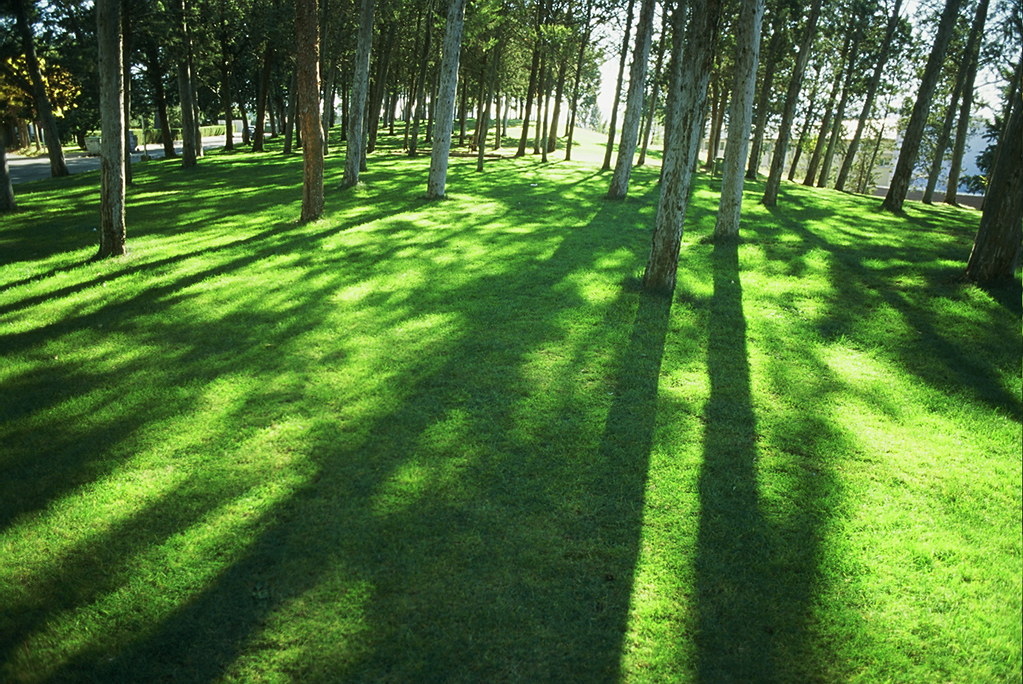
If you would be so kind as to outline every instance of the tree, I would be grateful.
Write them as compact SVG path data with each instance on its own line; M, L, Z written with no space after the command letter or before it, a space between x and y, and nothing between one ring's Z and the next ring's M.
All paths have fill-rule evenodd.
M15 210L17 206L9 173L6 148L7 148L6 123L0 118L0 213L5 213Z
M776 206L793 121L805 71L814 39L822 5L822 0L814 0L807 18L798 54L790 77L776 144L773 152L771 165L762 201L765 206Z
M611 169L611 160L616 132L617 113L619 107L622 84L627 57L633 18L634 0L628 0L628 6L621 50L613 104L610 115L608 139L606 145L604 159L600 171L606 171Z
M752 108L759 54L760 36L765 6L764 0L743 0L736 34L734 80L728 115L729 121L727 142L725 151L719 211L714 231L715 239L734 239L738 237L744 179L744 172L752 120Z
M121 0L97 0L97 37L99 53L101 131L101 187L99 248L95 258L100 259L126 254L125 202L125 130L123 89L124 85L122 47Z
M322 215L324 207L324 153L320 111L319 38L317 0L297 0L295 6L296 55L298 115L302 131L304 174L301 222L316 220Z
M370 57L373 28L374 0L361 0L361 6L357 44L349 108L347 138L347 149L342 187L350 187L359 183L359 175L365 153L366 137L365 112L368 93Z
M630 70L630 78L624 118L616 163L607 195L607 199L621 199L626 196L633 162L633 158L638 141L639 125L643 107L643 95L652 36L655 4L654 0L642 0L632 64Z
M466 0L450 0L446 23L436 109L436 119L426 197L431 200L444 198L453 124L454 106Z
M674 41L672 61L661 194L658 205L650 253L643 277L644 287L649 290L669 293L674 292L683 227L692 187L692 176L699 148L707 90L717 40L721 11L720 0L692 0L689 6L690 18L688 30L685 35L685 51L681 50L685 9L680 2L676 7L672 21Z
M891 212L901 212L908 190L913 168L916 163L925 123L947 49L953 33L961 0L947 0L940 18L932 49L923 73L915 104L904 134L896 167L890 182L889 190L881 206L882 209Z
M27 0L12 0L17 29L20 35L29 73L37 111L44 129L52 177L66 176L70 173L66 165L55 119L35 48L33 33L29 22Z
M762 148L770 107L770 100L773 90L774 79L782 56L783 45L787 44L785 26L790 6L786 3L774 10L771 25L771 36L764 65L764 74L757 100L755 120L753 126L753 135L750 147L746 178L750 180L757 180L762 154Z
M202 144L196 139L198 130L195 115L195 108L194 72L192 60L191 33L187 0L177 0L175 7L178 18L181 43L177 57L177 74L182 124L182 168L191 168L196 166Z
M959 116L953 148L952 157L945 196L945 203L957 205L957 195L963 157L968 130L973 98L973 91L977 73L979 60L980 38L983 34L988 8L988 0L979 1L967 45L965 62L961 69L965 69L966 74L963 80L963 85Z
M858 120L857 127L847 149L846 154L835 184L836 189L843 191L853 164L867 121L871 114L877 94L887 62L892 52L896 30L899 23L899 15L902 0L895 0L885 31L875 63L874 70L868 83L864 102Z
M982 284L992 284L1011 280L1020 262L1021 243L1023 239L1023 100L1016 95L1012 108L1012 112L996 153L995 165L988 185L980 224L965 272L967 279Z

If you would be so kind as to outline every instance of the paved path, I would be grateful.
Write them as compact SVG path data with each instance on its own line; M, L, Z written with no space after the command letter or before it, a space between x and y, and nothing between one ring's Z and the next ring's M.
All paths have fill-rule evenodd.
M8 164L12 185L51 177L48 156L44 155L34 157L26 157L18 155L8 155ZM75 174L100 169L100 156L82 154L66 155L65 160L71 174ZM208 150L222 148L225 143L225 136L213 136L203 138L203 149ZM164 154L163 145L150 144L145 146L148 153L152 158L162 158ZM132 162L140 161L142 154L141 150L138 154L132 154ZM181 151L180 143L176 143L176 150L179 155Z

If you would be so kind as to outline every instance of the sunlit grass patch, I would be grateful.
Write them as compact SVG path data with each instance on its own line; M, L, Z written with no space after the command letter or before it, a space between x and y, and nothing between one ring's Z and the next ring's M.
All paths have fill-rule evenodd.
M341 156L328 156L327 209L322 220L299 226L300 159L279 153L210 155L191 173L170 162L139 164L129 199L129 257L93 264L97 175L19 185L23 208L0 227L0 606L0 680L227 680L687 681L1012 680L1020 669L1020 336L1018 291L986 292L957 280L976 226L976 212L909 205L905 219L877 213L874 200L786 184L777 210L756 205L762 184L749 183L739 245L711 245L719 181L699 176L683 242L677 292L671 302L639 292L658 194L657 168L636 169L627 201L604 201L609 174L598 173L599 136L584 137L577 162L491 159L481 175L469 157L453 158L446 202L424 201L427 156L409 159L388 139L355 189L339 190Z

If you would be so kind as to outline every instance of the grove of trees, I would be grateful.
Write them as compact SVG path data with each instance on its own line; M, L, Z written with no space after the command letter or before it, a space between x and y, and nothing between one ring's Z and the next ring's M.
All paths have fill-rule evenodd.
M601 61L614 61L618 68L604 159L611 200L627 197L630 169L660 153L663 179L644 283L653 290L673 291L688 200L703 143L711 169L723 146L721 202L716 235L735 238L739 231L743 181L766 177L761 201L770 207L785 202L783 175L792 179L805 161L804 184L862 192L871 186L887 139L896 136L899 156L882 208L900 213L913 180L927 177L926 201L933 201L942 168L949 167L943 200L956 205L961 180L986 191L984 217L966 276L981 282L1011 279L1020 261L1020 132L1023 14L1019 0L925 0L907 10L900 0L690 0L188 0L0 0L0 211L32 210L18 203L7 170L7 150L45 145L53 177L68 174L62 144L85 146L89 135L102 135L103 182L99 258L125 253L124 186L131 183L129 136L161 144L187 168L202 164L202 137L222 120L228 149L266 150L266 139L283 137L285 155L301 149L305 172L301 220L314 220L324 212L324 155L344 155L342 189L355 185L371 163L381 129L400 137L406 155L418 156L429 146L431 165L423 184L426 197L444 198L451 148L468 146L482 170L486 151L500 148L511 121L518 129L517 155L572 155L574 129L581 123L593 124ZM962 178L966 142L981 106L998 113L988 124L989 147L979 177ZM329 130L338 130L345 149L328 150Z

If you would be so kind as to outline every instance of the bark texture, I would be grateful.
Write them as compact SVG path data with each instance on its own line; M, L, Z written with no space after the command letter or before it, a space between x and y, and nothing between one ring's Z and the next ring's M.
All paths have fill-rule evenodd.
M125 202L125 147L124 102L122 64L122 40L120 10L121 0L96 0L97 21L98 67L100 82L101 147L101 191L98 259L126 254Z
M324 189L323 184L324 162L323 132L321 126L319 56L320 46L318 24L317 0L296 0L296 18L295 22L297 51L296 72L299 122L302 130L303 152L303 197L300 221L305 222L315 220L322 215L324 207Z
M365 153L366 137L365 114L369 80L370 55L372 43L374 0L362 0L361 5L360 20L355 59L353 80L349 108L346 157L342 187L350 187L359 183L359 175Z
M427 198L438 199L445 196L447 170L451 144L455 100L466 0L451 0L447 14L436 109L436 122L434 130L430 168L427 187Z
M776 144L773 152L771 165L762 201L765 206L776 206L777 200L793 121L804 74L813 43L820 14L822 0L814 0L809 13L798 53L789 82Z
M643 277L644 287L649 290L669 293L674 292L683 226L692 187L692 177L699 149L708 83L711 72L721 13L720 0L694 0L690 5L690 22L684 54L673 52L668 121L661 191L650 253ZM673 20L673 33L679 44L683 36L682 19L685 9L677 8Z
M627 194L634 154L638 141L640 120L643 109L643 98L652 36L655 0L642 0L632 64L630 68L628 92L617 159L607 195L607 199L623 199Z
M948 46L952 36L961 0L946 0L935 37L933 47L926 64L915 104L905 131L896 167L891 180L888 192L881 206L883 210L901 213L918 155L926 119Z
M1001 140L987 191L980 225L966 269L966 278L981 284L990 284L1012 280L1018 267L1023 236L1023 101L1017 95L1005 132Z
M960 177L973 99L973 93L979 62L980 37L983 33L988 9L988 0L981 0L978 4L966 51L966 72L963 83L959 115L952 152L952 156L944 201L953 205L958 205L957 196Z
M722 175L721 195L719 202L719 210L714 231L715 239L735 239L738 235L743 191L745 166L752 121L752 109L759 57L760 37L765 6L764 0L744 0L741 6L741 13L736 29L735 70L728 115L729 123Z

